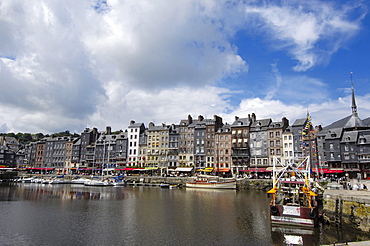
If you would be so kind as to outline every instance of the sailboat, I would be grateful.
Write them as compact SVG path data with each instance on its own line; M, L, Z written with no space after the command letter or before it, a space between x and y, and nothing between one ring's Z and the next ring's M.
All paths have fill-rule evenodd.
M113 186L113 182L110 182L109 179L103 179L99 177L97 177L91 176L91 178L90 180L86 180L84 183L85 186ZM104 161L105 153L105 141L104 139L103 150L102 158L101 173L101 177L103 174ZM94 152L94 156L95 158L95 154ZM94 151L95 153L95 150Z

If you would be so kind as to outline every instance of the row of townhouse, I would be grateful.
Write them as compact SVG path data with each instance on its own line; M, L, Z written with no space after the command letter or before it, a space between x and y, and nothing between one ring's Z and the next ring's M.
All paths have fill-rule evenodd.
M275 122L270 119L257 119L254 113L244 118L235 117L233 124L224 123L222 118L216 115L209 120L200 115L195 119L190 115L178 124L159 124L149 123L147 127L142 123L130 122L127 130L112 133L110 126L103 131L86 128L79 137L48 137L36 142L29 143L21 154L18 165L33 168L45 168L56 169L68 172L79 169L110 168L115 169L136 168L159 169L163 173L172 170L213 172L233 175L248 172L263 174L270 173L274 161L284 163L302 161L306 156L310 156L312 166L319 174L367 178L370 174L370 117L362 121L358 116L353 87L352 90L352 114L325 127L312 127L310 117L295 120L293 124L289 125L289 120L284 117L279 122Z
M254 113L246 118L235 117L235 121L231 124L224 124L222 118L216 115L211 119L205 119L202 115L195 119L190 116L185 120L181 120L179 124L168 125L164 124L156 125L150 122L147 128L144 123L138 123L131 121L126 131L113 134L108 126L105 131L100 132L95 128L91 129L87 128L81 133L80 137L47 137L39 141L28 144L25 149L23 165L32 168L58 169L63 172L69 172L79 169L109 168L120 169L131 167L139 167L159 169L163 172L171 170L195 171L201 169L207 172L215 172L233 174L248 171L251 167L255 167L254 172L265 172L272 164L274 157L281 161L287 162L297 157L302 157L301 147L293 149L293 139L297 138L298 145L301 146L301 137L300 133L305 124L306 120L297 120L293 126L289 126L289 121L284 117L281 122L274 122L270 119L257 120ZM291 142L284 144L285 140Z
M0 137L0 167L5 168L14 165L14 164L16 160L16 152L18 152L21 146L15 137L1 136Z

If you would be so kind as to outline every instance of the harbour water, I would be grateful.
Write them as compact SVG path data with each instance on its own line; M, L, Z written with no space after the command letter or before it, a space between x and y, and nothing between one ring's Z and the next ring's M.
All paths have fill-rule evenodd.
M304 230L297 228L280 228L271 227L269 219L269 200L264 192L256 191L214 190L191 189L187 188L167 189L156 187L137 186L121 187L87 187L82 185L2 184L0 188L0 224L1 228L0 245L312 245L331 244L336 241L346 241L369 240L368 236L344 228L340 229L333 227L324 226L311 230Z

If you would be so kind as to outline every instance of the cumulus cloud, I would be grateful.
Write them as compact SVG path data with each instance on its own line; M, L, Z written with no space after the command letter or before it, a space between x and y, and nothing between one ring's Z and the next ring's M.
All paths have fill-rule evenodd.
M257 23L256 28L274 41L273 46L278 50L283 49L290 53L293 59L297 59L298 63L294 68L295 71L305 71L320 63L327 62L331 55L341 47L360 30L360 21L364 18L366 11L362 9L363 14L352 19L350 13L355 11L363 5L355 3L351 5L338 5L334 2L312 1L268 1L258 5L254 2L245 8L247 15L251 17L250 25ZM254 22L255 17L262 22Z
M226 112L234 107L227 101L234 92L227 89L222 89L212 86L208 86L197 89L188 86L171 89L154 90L150 91L146 90L135 89L125 92L125 97L120 97L120 89L125 90L119 83L112 82L110 85L115 90L110 90L109 99L106 104L102 104L96 114L92 117L91 122L101 125L105 125L110 124L114 127L126 127L131 119L136 121L145 123L152 122L159 124L165 122L169 124L175 123L179 123L181 119L185 119L189 114L195 117L199 115L212 118L214 114ZM105 110L108 105L111 110Z
M247 65L237 53L236 49L231 45L225 32L221 31L223 15L219 16L214 13L221 13L223 4L213 4L213 1L179 1L175 4L170 4L166 1L128 1L124 3L119 1L112 1L110 11L94 16L99 22L83 34L83 41L87 48L103 69L106 64L116 67L115 80L123 80L143 89L167 87L174 87L178 85L207 85L235 73L247 70Z
M351 95L347 95L347 96L319 103L311 103L306 105L290 103L286 103L279 100L272 100L257 98L244 99L239 106L235 108L233 112L224 116L228 121L233 122L233 116L246 117L248 114L255 113L258 119L270 118L274 121L281 121L282 117L287 117L292 125L296 119L305 118L307 112L309 112L315 125L320 125L325 126L345 117L351 115L351 102L352 98ZM363 96L356 96L356 101L358 108L358 112L361 119L369 118L370 114L370 93Z
M125 128L131 119L142 122L175 123L189 114L196 116L201 114L208 118L217 113L230 122L235 114L251 113L256 110L262 111L261 116L278 117L278 113L296 115L310 100L319 104L325 98L326 86L322 81L303 75L287 75L280 72L276 63L268 73L274 76L274 87L264 88L262 96L242 100L240 104L232 99L236 95L243 97L242 89L229 86L225 81L229 78L237 79L249 71L249 64L233 42L237 32L247 30L254 31L258 27L276 44L298 62L295 71L307 70L337 50L352 35L358 31L358 19L349 19L348 15L356 6L346 6L338 7L328 2L307 4L298 2L267 2L253 1L246 3L235 1L193 0L181 0L174 2L164 0L154 1L113 1L93 0L69 1L3 0L0 4L0 80L2 92L0 99L0 131L44 132L48 133L67 130L79 133L85 126L101 128L109 124L118 129ZM300 94L296 91L304 91L308 94ZM239 83L251 84L250 80ZM266 112L263 107L270 108Z

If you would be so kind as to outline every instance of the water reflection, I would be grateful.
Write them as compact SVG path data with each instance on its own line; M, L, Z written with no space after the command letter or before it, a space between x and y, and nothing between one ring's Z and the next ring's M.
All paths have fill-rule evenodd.
M16 241L23 245L105 245L109 244L126 245L245 245L310 245L331 244L336 241L343 240L353 241L369 239L364 235L345 229L332 228L325 226L313 229L308 229L292 227L271 227L269 219L269 200L264 192L225 190L185 189L162 189L158 187L88 187L80 185L15 184L0 186L0 225L2 229L0 240L0 245L10 245ZM38 235L44 235L46 230L53 237Z
M50 198L65 200L85 199L88 200L100 200L104 199L109 200L119 200L126 199L131 197L135 194L131 192L124 192L123 187L111 187L114 189L110 189L106 187L86 187L83 185L58 184L58 185L45 184L31 183L17 183L7 186L3 186L0 190L0 201L15 201L28 200L35 201Z

